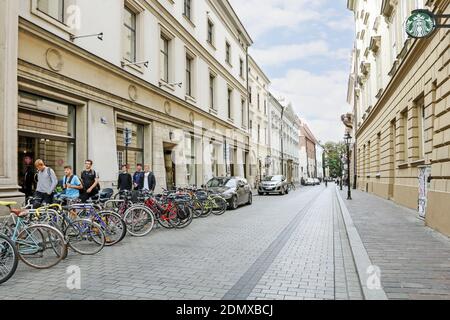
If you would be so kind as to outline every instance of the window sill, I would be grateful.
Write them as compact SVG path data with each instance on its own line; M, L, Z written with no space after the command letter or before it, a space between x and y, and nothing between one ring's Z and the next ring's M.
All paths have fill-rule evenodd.
M215 51L217 50L214 44L208 41L207 40L207 44Z
M218 113L216 109L212 108L210 108L209 111L210 115L211 114L217 115Z
M72 29L68 26L62 22L56 19L37 9L37 0L35 3L33 0L31 12L35 15L49 23L66 32L70 35L75 35L72 31Z
M233 68L233 64L232 66L231 62L227 61L225 61L227 65L231 68Z
M425 165L425 159L421 159L419 160L414 161L411 163L411 167L416 167Z
M409 163L407 162L403 163L400 163L397 167L400 169L409 167Z
M186 95L185 98L186 101L192 103L192 104L196 104L197 102L195 98L189 95Z
M184 14L181 16L183 16L185 20L189 23L192 28L196 28L196 26L191 19Z
M121 63L122 69L127 70L131 70L139 72L141 74L143 74L144 73L142 67L138 65L129 65L123 66L123 64L125 64L130 63L130 62L126 60L122 60Z
M164 88L168 89L172 91L175 91L174 87L169 84L163 80L160 80L159 82L159 86L160 88Z
M227 121L234 124L234 120L232 118L228 118L228 120Z

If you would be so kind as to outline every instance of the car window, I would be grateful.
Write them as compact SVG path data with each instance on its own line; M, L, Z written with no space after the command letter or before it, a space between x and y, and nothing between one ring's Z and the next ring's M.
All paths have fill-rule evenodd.
M229 179L230 178L214 178L209 181L208 180L207 187L209 188L220 187L227 186L228 182L233 180Z
M233 179L230 179L225 185L226 187L233 188L237 186L237 180Z

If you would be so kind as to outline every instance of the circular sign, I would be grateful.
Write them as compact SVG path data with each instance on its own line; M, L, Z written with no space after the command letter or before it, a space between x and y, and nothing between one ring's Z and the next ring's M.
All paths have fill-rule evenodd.
M435 31L436 27L436 21L435 17L433 13L427 10L414 10L411 16L407 19L406 24L406 31L409 36L413 38L424 38L429 36Z

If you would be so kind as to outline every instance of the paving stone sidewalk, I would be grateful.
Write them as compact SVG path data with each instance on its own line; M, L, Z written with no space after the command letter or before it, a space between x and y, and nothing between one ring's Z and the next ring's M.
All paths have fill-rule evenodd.
M417 212L399 206L394 203L360 191L353 190L352 201L346 200L346 191L342 190L341 195L344 200L365 247L373 264L378 266L381 270L381 283L389 299L418 299L422 300L435 299L450 300L450 239L425 226L424 221L418 218Z

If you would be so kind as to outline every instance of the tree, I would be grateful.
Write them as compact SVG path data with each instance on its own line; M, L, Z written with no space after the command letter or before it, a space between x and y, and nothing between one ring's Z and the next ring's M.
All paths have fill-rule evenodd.
M329 168L330 176L334 178L343 176L343 172L342 155L344 155L346 151L346 147L344 143L340 142L341 143L328 142L324 145L324 149L326 154L326 162L325 166Z

